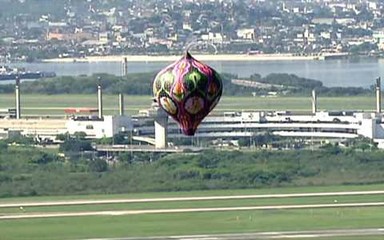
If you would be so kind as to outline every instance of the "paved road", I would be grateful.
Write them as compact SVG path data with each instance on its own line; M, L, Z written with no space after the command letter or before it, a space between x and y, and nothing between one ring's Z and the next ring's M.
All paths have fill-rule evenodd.
M245 233L235 234L228 234L206 235L196 235L174 236L149 237L137 238L138 237L130 238L109 238L87 239L85 240L161 240L226 240L242 240L265 239L283 239L318 238L341 237L355 236L356 237L363 237L360 239L364 239L364 236L379 236L383 235L384 239L384 228L378 228L376 229L352 229L330 230L303 231L270 232Z
M298 209L304 209L327 208L334 208L357 207L373 207L384 206L384 202L370 202L366 203L355 203L333 204L318 204L296 205L285 205L263 206L235 207L228 207L206 208L195 208L173 209L161 209L139 210L104 211L78 212L52 213L34 213L16 214L12 214L0 216L0 220L20 219L31 218L41 218L64 217L70 217L93 216L116 216L127 215L150 214L156 214L177 213L200 212L227 211L234 211L257 210L275 210Z
M105 204L128 203L156 202L183 201L192 201L215 200L224 200L247 199L255 199L278 198L310 197L341 196L368 195L379 195L384 194L384 191L351 191L349 192L331 192L309 193L278 194L249 195L223 196L190 197L181 197L159 198L128 199L120 199L98 200L82 200L60 201L29 202L7 203L0 204L0 208L21 207L19 206L28 207L51 206L79 205Z

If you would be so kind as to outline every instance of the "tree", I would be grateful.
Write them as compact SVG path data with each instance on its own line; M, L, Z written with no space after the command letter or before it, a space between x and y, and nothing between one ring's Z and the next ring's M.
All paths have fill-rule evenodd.
M120 153L118 157L119 161L124 164L131 164L133 160L133 158L132 153L126 152L122 153Z
M113 143L116 144L129 144L131 141L131 137L132 137L130 133L122 132L120 132L116 134L113 137Z
M93 149L91 144L90 141L86 140L72 138L68 138L70 139L66 139L62 144L60 144L59 150L65 152L75 152L88 151L92 151Z
M342 151L338 145L336 144L331 144L329 143L321 147L323 149L328 153L332 155L336 155L342 152Z
M4 141L0 141L0 153L3 152L5 152L8 148L8 144Z
M358 45L351 46L349 50L352 54L356 54L367 53L373 50L377 50L378 47L377 44L376 44L365 42L365 43Z
M361 138L354 139L352 142L352 146L354 149L358 149L364 152L368 150L372 151L373 150L377 150L377 143L373 142L373 140L365 137L359 137Z
M64 141L70 138L70 134L68 132L63 134L59 134L56 136L56 140L60 141Z
M112 138L102 137L102 138L97 140L97 143L100 144L105 145L109 145L113 144L113 140Z
M95 159L88 162L90 163L88 164L90 171L97 172L104 172L108 170L108 165L106 161L102 159L98 158Z
M40 164L45 164L59 160L58 159L58 157L56 155L47 153L42 153L33 157L30 161L31 163Z
M35 142L33 137L20 135L16 135L7 139L6 142L11 143L13 143L25 145L33 145Z
M240 138L238 141L239 146L242 147L249 146L250 144L250 142L248 138Z
M84 140L86 138L87 134L84 132L76 132L72 135L77 139Z

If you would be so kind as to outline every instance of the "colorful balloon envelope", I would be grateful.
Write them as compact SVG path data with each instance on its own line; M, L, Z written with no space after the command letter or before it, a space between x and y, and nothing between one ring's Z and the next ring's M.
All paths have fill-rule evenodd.
M153 84L153 90L154 96L160 107L166 111L174 120L178 122L182 132L186 135L194 135L197 128L201 122L218 103L222 94L222 81L220 76L214 69L203 63L195 59L187 52L184 56L179 60L160 71L155 78Z

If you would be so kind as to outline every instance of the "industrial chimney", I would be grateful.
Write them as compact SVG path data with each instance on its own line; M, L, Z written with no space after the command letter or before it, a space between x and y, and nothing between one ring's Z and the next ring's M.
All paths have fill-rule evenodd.
M122 116L124 115L124 96L121 92L119 95L119 115Z
M124 57L124 59L122 65L122 76L127 76L128 74L128 66L127 57Z
M98 115L99 119L102 119L103 117L103 109L102 94L102 90L100 81L100 77L97 79L99 80L98 83Z
M316 114L317 110L317 98L315 89L313 89L312 92L312 114Z
M380 114L381 112L381 79L379 76L376 80L376 112Z
M20 81L19 76L16 76L15 94L16 106L16 119L20 119L21 117L21 112L20 95Z

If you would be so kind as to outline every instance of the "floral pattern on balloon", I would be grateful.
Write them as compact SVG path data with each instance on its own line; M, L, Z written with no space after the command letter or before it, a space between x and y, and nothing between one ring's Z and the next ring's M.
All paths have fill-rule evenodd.
M222 81L220 76L214 69L192 57L187 50L185 54L181 59L166 67L158 73L153 82L153 94L160 107L166 111L174 120L178 122L183 133L190 136L195 134L197 128L201 122L218 103L222 94Z

